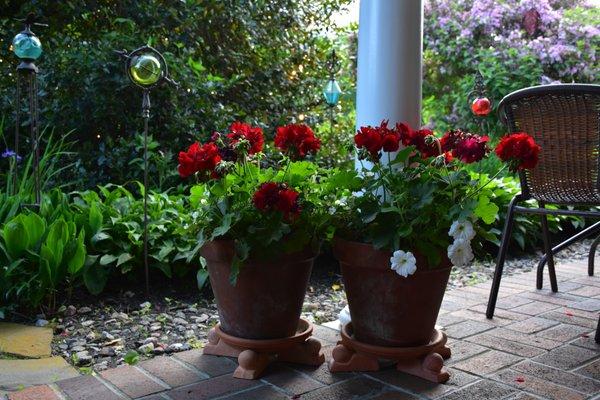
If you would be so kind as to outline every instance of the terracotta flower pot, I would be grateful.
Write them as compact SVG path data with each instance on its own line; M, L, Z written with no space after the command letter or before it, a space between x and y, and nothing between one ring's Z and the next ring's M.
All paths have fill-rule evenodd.
M249 260L244 263L238 276L236 285L232 286L229 279L234 252L233 240L217 240L206 244L201 250L201 255L206 259L211 284L216 300L222 330L229 335L249 339L273 339L289 337L296 334L303 302L316 252L309 250L283 256L277 259L265 261Z
M427 269L427 259L418 254L414 254L417 261L417 272L405 278L399 275L390 268L391 252L376 250L372 245L338 239L334 241L334 253L340 263L352 321L354 335L357 340L365 343L382 346L412 347L427 344L431 339L450 273L451 264L444 254L444 265L435 269Z

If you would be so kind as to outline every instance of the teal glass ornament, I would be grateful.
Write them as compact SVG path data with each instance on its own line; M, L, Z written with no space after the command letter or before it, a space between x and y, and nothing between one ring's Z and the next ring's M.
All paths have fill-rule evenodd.
M137 84L143 86L150 86L158 82L161 77L162 71L162 66L160 61L155 55L147 53L136 56L134 58L130 63L129 72L133 81Z
M12 43L13 51L17 57L21 59L32 60L36 60L41 56L42 52L42 46L40 41L36 35L24 33L22 32L15 36Z
M337 104L340 96L342 92L339 85L335 79L331 79L326 84L324 89L323 94L328 105L333 106Z

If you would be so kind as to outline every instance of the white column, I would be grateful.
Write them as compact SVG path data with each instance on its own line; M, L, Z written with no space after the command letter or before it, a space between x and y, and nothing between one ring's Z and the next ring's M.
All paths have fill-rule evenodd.
M407 122L417 129L420 125L422 73L422 22L423 8L421 0L360 0L358 43L358 65L356 115L356 127L367 125L377 125L384 119L388 119L392 126L397 122Z

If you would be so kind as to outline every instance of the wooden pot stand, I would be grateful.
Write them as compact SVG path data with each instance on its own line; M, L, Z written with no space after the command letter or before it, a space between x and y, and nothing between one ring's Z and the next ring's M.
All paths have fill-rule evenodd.
M379 371L379 358L394 361L397 370L437 383L445 383L450 376L444 365L444 359L448 359L451 355L450 348L446 347L447 338L446 334L436 329L429 344L416 347L387 347L371 345L355 340L352 336L351 322L342 327L341 334L342 339L334 349L332 353L332 358L329 362L329 371L334 372L365 371Z
M220 356L237 357L239 365L233 374L234 378L247 379L256 379L260 377L268 365L274 361L280 361L313 366L318 366L324 363L325 357L321 350L321 342L311 337L313 330L312 324L304 319L300 319L297 333L293 336L279 339L258 340L239 338L228 334L222 331L219 324L210 330L208 336L208 344L204 347L203 354Z

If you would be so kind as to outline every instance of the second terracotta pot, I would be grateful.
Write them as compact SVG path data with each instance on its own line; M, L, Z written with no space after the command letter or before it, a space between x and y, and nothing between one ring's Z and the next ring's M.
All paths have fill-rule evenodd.
M399 275L390 267L391 252L378 250L368 244L336 239L334 243L334 253L340 263L351 316L354 335L357 340L374 345L410 347L427 344L431 339L450 273L451 263L444 254L443 265L435 269L428 269L426 258L414 253L417 263L417 272L405 278Z
M237 337L249 339L274 339L292 336L296 333L303 303L314 260L317 252L308 250L265 261L247 260L241 268L235 287L230 282L231 267L234 255L234 241L218 240L206 244L201 250L201 255L206 259L211 284L216 300L222 330L226 333Z

